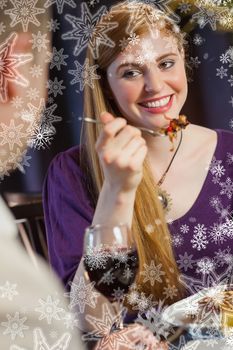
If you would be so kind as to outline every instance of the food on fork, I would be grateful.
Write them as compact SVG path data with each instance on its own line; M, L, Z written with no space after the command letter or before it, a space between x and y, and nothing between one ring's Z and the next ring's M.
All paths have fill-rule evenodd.
M170 140L172 144L171 151L175 150L174 149L174 143L173 145L174 138L178 137L177 136L177 132L182 129L185 129L187 125L189 125L190 124L185 115L179 115L178 119L174 119L170 120L169 126L167 128L160 130L161 134L164 134L169 137L169 141Z

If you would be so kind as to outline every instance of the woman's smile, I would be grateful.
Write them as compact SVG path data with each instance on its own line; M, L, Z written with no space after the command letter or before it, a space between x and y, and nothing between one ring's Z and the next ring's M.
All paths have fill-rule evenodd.
M142 107L142 109L145 111L152 114L159 114L163 113L168 112L172 105L173 101L173 94L167 96L165 96L158 98L157 98L146 100L138 104Z

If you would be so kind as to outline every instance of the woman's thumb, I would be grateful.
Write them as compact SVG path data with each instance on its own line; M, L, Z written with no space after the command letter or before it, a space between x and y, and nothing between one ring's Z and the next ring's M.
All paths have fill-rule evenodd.
M100 114L100 119L103 124L107 124L109 122L113 121L115 119L112 114L109 113L105 111Z

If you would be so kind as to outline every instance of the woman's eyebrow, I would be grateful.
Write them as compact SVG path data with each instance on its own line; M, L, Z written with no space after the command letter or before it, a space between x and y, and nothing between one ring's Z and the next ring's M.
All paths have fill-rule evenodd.
M135 62L136 63L130 62L128 62L124 61L123 63L118 66L117 71L118 72L121 68L128 67L141 68L142 66L142 64L138 64ZM169 53L166 53L156 58L156 62L157 62L169 56L177 56L177 53L171 52L167 52ZM146 63L146 58L145 61Z
M125 62L121 64L117 67L117 72L122 68L126 67L130 67L128 66L136 68L141 68L139 67L143 66L136 63L128 62L123 61Z
M169 56L177 56L177 52L176 54L173 50L173 52L169 52L162 55L156 58L157 63L159 60L160 62L160 60L165 58Z

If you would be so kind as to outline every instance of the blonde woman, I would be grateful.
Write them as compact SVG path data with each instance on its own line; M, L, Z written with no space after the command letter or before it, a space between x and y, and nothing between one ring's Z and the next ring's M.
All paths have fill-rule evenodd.
M44 187L44 202L51 264L66 285L74 279L82 254L84 229L91 224L115 224L125 221L131 228L138 247L140 265L137 278L138 293L154 300L162 300L164 304L171 304L185 295L207 286L207 272L216 276L210 279L214 284L221 273L228 269L228 265L232 235L223 232L223 227L229 225L229 215L233 209L232 191L226 189L232 178L233 133L221 130L212 130L192 124L183 129L186 124L185 118L179 117L187 95L187 83L185 63L184 37L175 23L164 14L152 6L136 2L123 2L111 8L95 29L87 51L86 69L95 67L96 75L91 84L84 80L84 117L94 118L102 123L85 123L81 147L75 147L58 155L51 165ZM138 127L148 128L166 136L153 136ZM109 40L98 40L103 32ZM133 307L137 309L136 301Z

